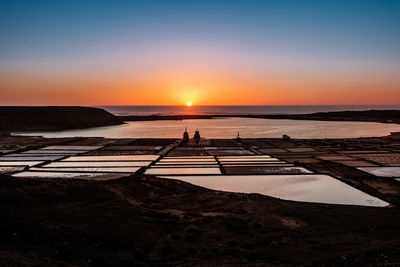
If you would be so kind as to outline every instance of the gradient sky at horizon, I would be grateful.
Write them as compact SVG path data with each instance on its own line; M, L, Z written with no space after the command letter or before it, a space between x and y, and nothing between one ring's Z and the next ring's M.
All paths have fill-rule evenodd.
M190 101L195 105L249 105L400 104L400 1L381 0L311 1L284 0L280 1L173 1L125 1L119 0L77 1L44 1L2 0L0 4L0 105L180 105Z

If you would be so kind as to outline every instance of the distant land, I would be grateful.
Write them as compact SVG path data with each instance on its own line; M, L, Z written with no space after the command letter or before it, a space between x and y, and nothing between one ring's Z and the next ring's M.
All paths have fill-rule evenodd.
M5 106L0 108L0 131L27 131L58 130L86 128L122 124L123 122L121 119L102 109L90 107L68 106L42 106L38 107L28 106Z
M117 116L124 121L139 121L162 120L173 120L196 119L208 119L224 117L232 117L253 118L276 119L310 120L325 121L358 121L369 122L392 123L400 124L400 110L369 110L365 111L351 111L329 112L322 112L307 114L295 114L273 115L258 115L250 114L246 115L242 114L224 115L160 115L138 116Z
M79 129L123 124L126 121L142 121L167 120L206 119L229 117L273 119L308 120L327 121L356 121L400 124L400 110L378 110L356 111L322 112L307 114L261 115L248 114L218 115L155 115L133 116L117 116L101 108L88 107L68 106L8 106L4 107L0 107L0 132L21 131L51 131L71 129Z

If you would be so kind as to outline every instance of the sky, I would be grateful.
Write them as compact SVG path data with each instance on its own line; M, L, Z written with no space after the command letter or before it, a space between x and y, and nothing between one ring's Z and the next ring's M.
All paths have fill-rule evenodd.
M400 105L400 1L380 0L321 0L237 1L147 0L143 1L103 0L92 1L86 0L49 1L0 0L0 105L184 105L188 100L196 105Z

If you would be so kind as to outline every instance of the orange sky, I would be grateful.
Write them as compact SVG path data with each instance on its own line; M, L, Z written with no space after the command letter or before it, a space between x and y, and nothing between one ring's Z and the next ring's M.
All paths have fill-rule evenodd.
M400 78L387 76L383 77L371 75L362 77L336 77L296 75L287 76L278 74L250 75L243 73L204 72L190 73L186 71L176 72L166 71L164 72L143 74L139 77L115 75L90 75L86 77L74 76L51 77L14 75L0 77L0 105L7 105L170 105L183 105L188 101L192 101L194 105L330 105L365 104L400 104Z

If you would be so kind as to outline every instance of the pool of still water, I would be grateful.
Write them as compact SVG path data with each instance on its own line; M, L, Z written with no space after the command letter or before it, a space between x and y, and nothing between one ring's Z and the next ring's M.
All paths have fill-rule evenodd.
M192 184L216 190L245 193L257 193L288 200L334 204L357 205L383 207L389 205L389 203L367 194L335 179L327 175L312 174L314 175L226 175L222 176L218 175L208 176L159 176L163 178L177 179L188 182Z

